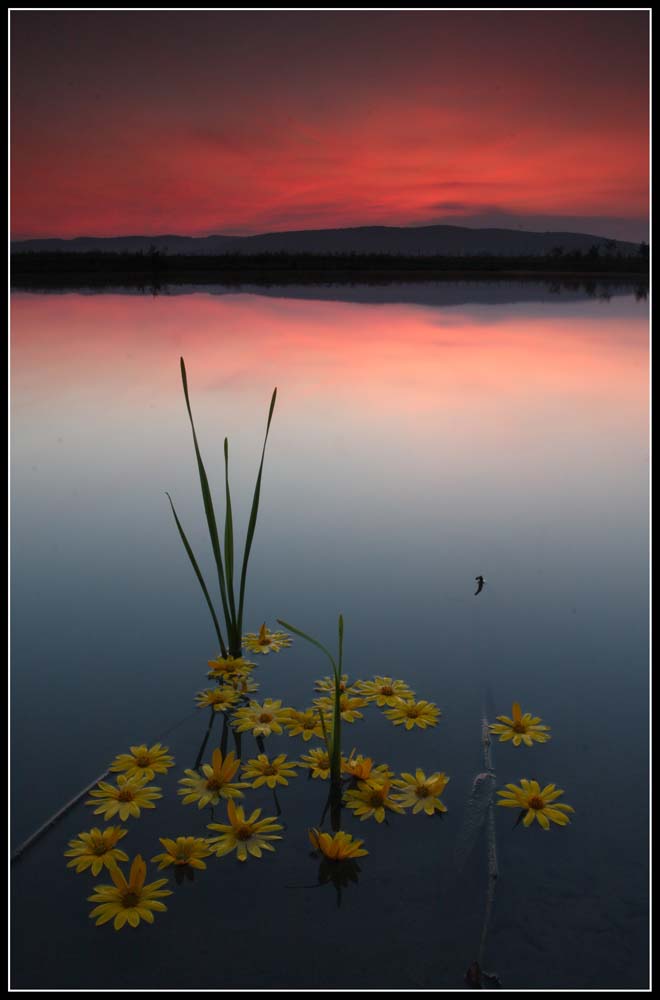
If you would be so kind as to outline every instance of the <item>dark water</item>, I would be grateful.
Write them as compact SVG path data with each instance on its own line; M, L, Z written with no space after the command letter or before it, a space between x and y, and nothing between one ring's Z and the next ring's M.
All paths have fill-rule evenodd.
M437 728L406 733L370 705L363 721L344 726L344 744L400 770L449 773L444 817L392 816L387 826L343 814L342 827L366 840L358 882L337 895L332 884L320 885L306 830L320 822L326 785L300 777L278 793L285 830L276 852L259 860L208 859L208 869L174 890L154 925L116 931L89 920L91 887L110 880L65 869L66 842L101 819L80 803L12 866L13 986L39 988L255 987L462 988L466 968L479 956L488 885L484 835L472 845L465 826L472 781L483 768L480 740L482 707L508 714L515 699L552 727L552 741L529 749L494 743L497 788L524 777L557 783L576 812L568 828L514 828L515 812L497 809L498 880L481 963L509 988L645 987L648 982L648 320L646 303L622 287L606 299L532 284L470 282L425 289L290 289L259 294L216 290L158 297L123 294L14 295L12 305L12 842L15 847L131 744L163 739L177 759L156 809L124 824L130 831L121 846L148 859L161 850L158 836L205 835L209 814L179 803L176 780L194 763L208 717L194 708L194 694L206 686L206 661L218 651L206 609L173 525L164 491L169 490L210 581L208 545L178 371L179 355L185 356L200 442L220 507L223 436L231 440L235 516L243 536L271 389L280 390L265 465L261 510L248 583L247 628L282 617L332 644L339 610L346 620L346 668L352 677L399 676L443 711ZM260 694L300 708L311 704L314 679L329 673L321 654L298 639L290 650L260 659ZM266 750L295 758L310 746L285 735L271 737ZM246 805L275 814L272 792L247 791ZM477 573L488 581L481 596L472 596ZM245 737L242 757L257 755L256 743Z

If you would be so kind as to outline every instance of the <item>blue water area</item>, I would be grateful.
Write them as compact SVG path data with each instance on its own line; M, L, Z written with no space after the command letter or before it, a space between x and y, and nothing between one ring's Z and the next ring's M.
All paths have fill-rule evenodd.
M12 870L12 985L16 988L459 988L475 960L507 988L645 988L648 984L648 305L640 289L507 281L388 286L170 289L159 295L110 292L12 295L12 575L11 726ZM436 726L406 732L373 704L343 729L342 742L397 772L447 773L443 815L390 815L382 825L342 809L341 828L366 841L358 872L339 891L312 855L307 830L322 823L328 784L301 774L278 792L247 789L244 803L284 825L275 851L260 859L208 858L208 868L177 884L152 926L95 927L87 897L109 877L67 870L64 850L77 833L105 823L81 799L21 853L21 844L132 745L163 740L175 758L156 808L122 824L129 831L120 846L149 860L162 849L158 837L207 836L206 823L226 821L226 810L182 806L176 783L195 763L210 715L194 705L219 642L173 521L165 491L169 491L214 596L218 600L179 368L185 357L197 430L219 516L224 513L223 440L227 435L236 536L244 538L271 392L278 387L247 589L245 630L283 618L335 648L338 613L345 618L345 668L350 678L399 677L442 711ZM495 839L487 833L488 799L477 795L484 770L482 718L511 713L514 701L552 727L550 741L530 747L492 743L496 790L525 778L558 785L575 811L567 827L516 824L515 810L494 808ZM290 649L259 658L259 694L297 708L308 708L329 665L318 650L297 637ZM265 751L298 759L312 744L284 734L267 737ZM206 762L223 734L219 716L202 756ZM248 733L239 746L244 761L260 751Z

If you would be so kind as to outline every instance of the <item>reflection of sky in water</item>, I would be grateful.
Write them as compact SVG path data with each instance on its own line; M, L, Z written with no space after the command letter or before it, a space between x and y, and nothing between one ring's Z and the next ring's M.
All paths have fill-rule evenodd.
M265 467L261 514L249 577L247 625L283 617L329 641L339 609L347 620L347 654L355 674L388 673L403 677L443 709L443 723L400 760L405 770L435 752L459 799L478 766L478 718L487 681L499 714L516 698L552 725L555 738L544 748L539 780L558 781L578 810L567 862L584 875L592 856L598 896L624 877L635 899L644 893L647 788L647 307L626 295L615 299L438 306L317 301L243 294L148 297L112 295L15 295L12 308L13 562L13 749L15 837L18 841L103 768L124 745L152 739L189 711L216 643L201 598L174 528L163 491L169 491L203 565L209 566L199 491L179 378L178 355L186 360L200 442L212 483L220 497L222 436L230 437L236 512L245 513L254 479L270 391L280 389ZM265 693L298 703L311 678L327 672L323 663L299 646L271 668L276 678ZM496 746L503 781L519 780L532 759ZM381 758L404 744L388 725L372 730ZM629 805L607 819L608 802L620 795ZM477 573L488 582L478 601L472 596ZM32 794L38 766L40 795ZM525 864L544 863L527 852Z

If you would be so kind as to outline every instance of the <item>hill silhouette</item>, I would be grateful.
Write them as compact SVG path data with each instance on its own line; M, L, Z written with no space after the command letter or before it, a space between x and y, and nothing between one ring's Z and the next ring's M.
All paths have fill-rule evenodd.
M554 253L587 253L594 248L604 253L632 256L639 252L639 244L587 234L566 232L537 232L499 228L474 229L460 226L434 225L418 227L397 227L379 226L275 232L249 236L212 235L205 237L191 237L172 234L152 236L80 237L72 239L34 239L11 242L11 252L124 253L154 252L182 255L269 254L390 254L403 257L418 256L548 256Z

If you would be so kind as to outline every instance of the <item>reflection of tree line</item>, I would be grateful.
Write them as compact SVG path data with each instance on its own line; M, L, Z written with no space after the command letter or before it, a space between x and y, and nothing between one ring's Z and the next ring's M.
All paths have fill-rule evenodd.
M258 284L317 283L355 280L356 276L368 283L429 280L444 275L480 274L565 275L574 280L576 275L626 277L640 276L642 285L648 278L649 264L648 245L641 244L636 254L625 256L615 249L615 244L600 246L594 244L589 251L567 251L560 245L544 256L503 256L481 255L403 256L391 254L297 254L280 253L205 255L168 254L153 246L149 252L123 253L101 252L32 252L13 254L11 260L11 284L22 287L64 287L84 284L99 286L121 284L141 289L166 284L251 282Z

